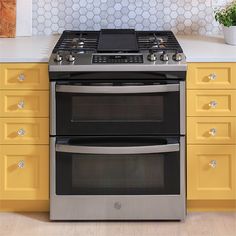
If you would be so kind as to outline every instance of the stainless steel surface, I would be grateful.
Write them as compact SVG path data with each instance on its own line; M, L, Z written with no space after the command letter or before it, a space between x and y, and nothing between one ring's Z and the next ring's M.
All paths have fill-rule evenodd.
M56 151L59 152L73 153L94 154L140 154L155 153L159 153L174 152L179 151L179 144L156 145L145 146L141 146L121 147L102 147L86 146L82 146L64 145L56 144Z
M50 217L51 220L184 220L186 216L186 199L185 184L186 186L185 177L185 137L180 137L180 167L181 165L180 174L180 195L97 195L91 196L93 195L80 196L56 195L55 180L55 146L56 138L50 138Z
M180 136L180 144L174 144L124 147L82 146L60 144L56 144L56 137L50 137L50 219L53 220L183 220L186 215L186 180L185 136L186 131L185 108L186 99L184 80L177 84L133 86L100 86L58 85L54 82L51 82L50 119L50 132L51 136L56 135L56 92L71 93L86 93L119 94L156 93L178 91L180 95ZM102 154L102 156L112 154L138 154L155 153L176 152L180 152L180 194L172 195L56 195L56 152L95 154L94 158L98 158L96 154ZM187 67L185 55L178 52L183 51L176 40L169 42L173 50L156 50L163 46L168 46L168 37L157 37L154 33L153 37L149 37L149 34L143 36L138 38L140 45L140 51L137 53L96 53L97 47L97 37L92 36L92 42L86 41L80 34L79 38L74 37L69 38L65 37L60 45L63 50L54 50L49 61L49 72L150 72L175 72L186 71ZM116 56L143 55L143 63L116 63L126 60L110 61L115 63L104 63L110 60L104 60L96 64L97 60L92 60L93 56L99 55L114 55ZM70 47L75 47L72 55ZM209 79L214 80L212 74ZM154 50L148 51L151 47ZM68 33L73 35L73 31ZM209 106L214 106L214 104L209 104Z
M169 61L167 62L160 59L162 52L155 53L157 57L157 61L149 61L147 57L148 57L149 53L143 53L143 60L144 60L142 64L139 63L135 64L92 64L92 56L101 54L74 54L76 60L72 63L66 60L59 61L59 62L55 61L56 54L52 54L49 63L49 71L52 72L60 72L66 71L71 72L78 71L76 72L83 71L186 71L187 67L186 60L184 54L181 54L182 60L178 62L173 59L174 53L168 53ZM134 53L130 54L126 53L120 54L118 53L114 54L104 53L101 55L135 55ZM65 58L69 55L66 54L62 54L62 57ZM137 55L141 55L138 52Z
M55 90L56 82L50 82L50 135L56 135L56 95Z
M149 93L168 92L179 91L179 85L177 84L168 84L166 85L156 85L136 86L85 86L65 85L56 85L56 92L73 93L97 93L116 94L125 94L130 93L128 94L135 93Z
M179 84L180 88L180 135L185 135L186 133L186 85L185 81L180 81L180 86Z

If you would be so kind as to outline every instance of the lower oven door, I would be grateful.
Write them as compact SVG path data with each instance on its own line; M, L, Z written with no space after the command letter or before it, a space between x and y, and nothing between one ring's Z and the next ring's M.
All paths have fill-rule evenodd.
M126 138L90 138L89 142L83 139L57 140L52 151L51 156L51 219L163 219L182 219L185 214L185 186L184 175L185 171L184 154L184 137L180 140L173 138L162 139L154 138ZM56 142L53 137L51 142Z

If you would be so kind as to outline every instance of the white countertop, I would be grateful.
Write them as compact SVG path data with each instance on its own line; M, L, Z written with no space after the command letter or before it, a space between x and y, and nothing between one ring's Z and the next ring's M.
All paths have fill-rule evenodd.
M38 36L28 37L6 38L0 38L0 63L3 62L48 62L51 52L53 49L56 43L59 38L58 34L57 36Z
M187 62L236 62L236 46L225 44L224 40L222 36L210 36L212 37L206 36L177 36L177 38L187 58Z
M48 62L51 52L56 43L60 36L51 35L53 36L42 36L24 37L20 37L12 39L0 39L0 62ZM236 46L232 46L225 44L223 38L220 36L215 37L195 36L177 36L179 43L180 43L187 58L187 62L236 62Z

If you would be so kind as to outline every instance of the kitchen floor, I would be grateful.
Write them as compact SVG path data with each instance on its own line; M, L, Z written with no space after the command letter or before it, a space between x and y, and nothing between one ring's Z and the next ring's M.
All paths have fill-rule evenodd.
M0 213L0 236L64 236L141 236L198 236L202 235L207 236L236 236L236 212L233 213L189 213L185 222L50 222L47 213Z

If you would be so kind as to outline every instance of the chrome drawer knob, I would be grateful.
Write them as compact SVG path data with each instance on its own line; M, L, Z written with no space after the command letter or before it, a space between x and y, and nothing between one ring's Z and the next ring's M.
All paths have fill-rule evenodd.
M209 104L210 107L212 108L216 108L218 104L216 101L211 101Z
M23 82L25 79L25 75L21 73L20 75L19 73L18 80L19 82Z
M213 168L213 169L217 167L217 161L215 160L211 160L209 164L210 167Z
M25 163L24 160L20 160L18 164L17 163L18 167L18 168L23 169L25 167Z
M25 102L22 100L18 102L17 106L19 109L23 109L25 106Z
M26 132L23 128L20 128L17 132L18 136L24 136Z
M212 136L216 136L217 131L216 128L211 128L209 132L210 135Z
M212 73L208 76L209 80L213 81L217 79L217 75L214 73Z

